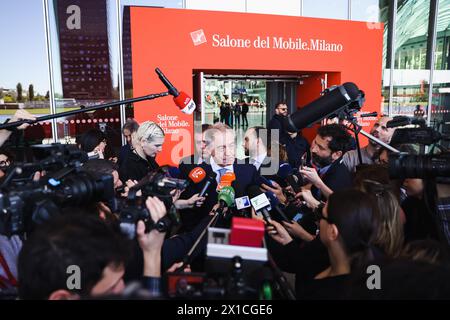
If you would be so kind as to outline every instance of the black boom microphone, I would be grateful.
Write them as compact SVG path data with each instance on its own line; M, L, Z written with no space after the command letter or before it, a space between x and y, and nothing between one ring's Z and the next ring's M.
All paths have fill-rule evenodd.
M364 96L364 93L353 83L347 82L342 85L337 86L329 90L322 96L292 114L285 119L284 127L289 132L298 131L331 115L340 111Z

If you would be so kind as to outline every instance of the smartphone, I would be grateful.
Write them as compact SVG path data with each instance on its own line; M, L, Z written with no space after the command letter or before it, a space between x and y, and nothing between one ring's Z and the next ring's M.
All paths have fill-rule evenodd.
M305 167L307 164L307 152L306 152L301 156L300 163L300 168L298 169L302 170L304 166Z
M272 180L270 180L262 176L260 176L260 185L264 184L272 188L274 188L274 185L272 184Z

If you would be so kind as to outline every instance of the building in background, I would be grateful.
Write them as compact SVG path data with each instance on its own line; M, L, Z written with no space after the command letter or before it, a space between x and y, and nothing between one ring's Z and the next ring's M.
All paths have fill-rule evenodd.
M62 80L63 96L66 98L72 98L84 100L99 99L112 99L112 81L111 77L108 33L107 10L106 0L84 1L86 0L55 0L55 8L57 16L57 23L60 53L61 75Z

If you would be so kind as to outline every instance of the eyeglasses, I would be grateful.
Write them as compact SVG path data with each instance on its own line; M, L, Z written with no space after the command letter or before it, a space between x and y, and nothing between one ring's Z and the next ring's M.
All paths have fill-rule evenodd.
M316 222L320 222L322 219L326 221L331 224L333 223L329 218L324 216L323 213L324 203L321 203L318 208L314 210L314 217Z

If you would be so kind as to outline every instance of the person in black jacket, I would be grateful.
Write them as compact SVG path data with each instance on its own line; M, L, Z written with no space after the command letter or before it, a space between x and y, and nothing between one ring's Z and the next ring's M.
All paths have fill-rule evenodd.
M286 145L287 141L289 137L283 125L284 121L288 114L288 107L286 103L284 102L278 102L275 107L275 114L269 122L267 126L268 129L275 130L273 129L279 130L279 140L281 144Z
M312 185L311 191L314 197L319 200L328 198L329 195L335 191L345 189L352 186L352 177L350 172L344 164L342 158L345 153L350 148L350 136L343 126L336 124L331 124L319 128L316 136L312 143L310 150L311 154L311 167L304 167L300 172L305 180L306 178Z
M138 122L133 119L128 119L124 125L122 129L122 132L126 140L126 144L121 147L118 159L118 166L120 167L124 161L132 151L133 150L132 145L132 134L136 132L138 130L139 126Z
M128 154L128 156L121 166L119 170L120 179L125 183L128 179L135 180L139 180L146 176L150 171L159 167L159 166L155 160L156 155L162 151L162 146L164 142L165 136L163 129L154 122L150 121L142 123L137 132L133 136L132 141L134 150Z

